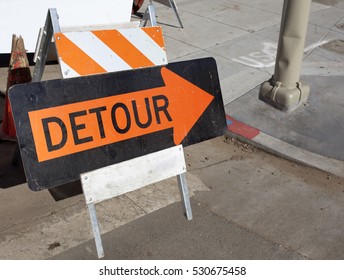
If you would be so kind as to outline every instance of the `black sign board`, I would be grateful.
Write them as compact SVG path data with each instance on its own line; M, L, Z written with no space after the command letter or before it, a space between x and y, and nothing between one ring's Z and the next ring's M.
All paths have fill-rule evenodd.
M226 129L226 122L216 63L212 57L168 64L167 66L148 68L68 79L62 79L14 86L8 92L16 127L18 141L29 188L35 191L58 186L70 182L78 180L80 174L180 144L185 146L223 135Z

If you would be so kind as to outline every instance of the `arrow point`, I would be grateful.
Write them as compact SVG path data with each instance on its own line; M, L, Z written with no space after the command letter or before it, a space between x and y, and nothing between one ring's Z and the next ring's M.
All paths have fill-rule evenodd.
M171 104L169 109L172 116L174 128L174 142L177 146L180 144L207 108L214 98L214 96L203 90L165 67L161 67L161 74L165 83Z

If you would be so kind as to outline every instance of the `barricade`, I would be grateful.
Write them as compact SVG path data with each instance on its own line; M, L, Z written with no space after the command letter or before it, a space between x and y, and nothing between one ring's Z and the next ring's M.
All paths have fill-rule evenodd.
M59 25L57 9L49 9L44 27L38 40L35 58L36 63L33 74L33 82L41 81L50 46L55 42L56 53L60 66L63 78L67 78L113 72L153 66L165 65L168 63L165 48L163 36L161 27L156 26L148 27L132 27L102 30L81 30L62 32Z
M59 61L63 78L66 78L126 70L163 65L167 64L167 59L161 27L146 27L144 28L126 28L110 30L103 30L76 32L55 33L54 37Z
M98 257L105 257L94 204L176 175L185 214L188 220L192 220L192 211L185 177L186 167L182 144L189 145L221 135L226 128L226 123L219 81L215 61L211 58L200 60L181 62L168 65L161 28L156 26L141 28L120 28L108 30L86 30L61 32L56 9L49 9L42 35L37 43L36 62L33 77L34 84L13 87L8 94L13 108L15 125L21 128L17 134L29 187L36 191L65 184L79 178L83 189L92 224ZM38 83L42 77L49 48L54 40L63 79ZM64 79L78 76L82 76L75 79Z

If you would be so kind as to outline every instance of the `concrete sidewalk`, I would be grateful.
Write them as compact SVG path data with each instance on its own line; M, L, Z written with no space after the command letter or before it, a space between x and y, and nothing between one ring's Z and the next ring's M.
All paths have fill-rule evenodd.
M301 79L311 86L311 95L305 107L290 113L281 112L258 100L259 87L262 82L269 79L273 75L283 1L247 1L230 1L198 1L198 4L180 1L179 6L186 20L192 17L190 25L194 27L199 24L198 30L186 35L187 31L167 30L166 34L168 40L188 43L183 46L184 50L191 46L201 49L185 56L172 57L173 60L183 60L196 57L211 56L217 60L226 112L229 116L242 123L258 129L259 133L252 139L235 131L232 135L286 157L340 176L344 175L343 153L337 152L343 149L344 125L341 120L344 116L342 109L344 98L341 94L341 90L344 85L344 1L314 1L312 4L305 49L304 60ZM208 28L214 30L209 33ZM327 112L331 107L331 113Z
M319 171L290 162L244 144L221 137L185 148L190 175L199 179L207 186L206 190L196 191L191 200L195 218L189 222L182 216L182 204L178 202L146 215L103 235L105 259L344 259L344 240L342 234L344 227L341 221L343 217L343 202L344 180ZM53 257L55 259L97 259L94 240L90 240Z
M312 87L307 105L291 113L281 112L258 100L258 85L272 76L283 0L202 1L176 0L185 29L178 28L178 22L172 10L164 5L154 1L159 23L163 28L169 62L210 56L216 58L228 122L228 137L221 137L185 148L188 167L188 183L191 190L194 219L188 222L183 216L176 181L169 180L102 203L97 208L107 259L344 259L343 217L344 195L343 132L342 109L344 98L341 94L344 83L343 75L344 59L342 44L344 40L344 1L313 1L306 43L302 77ZM0 183L17 186L0 189L0 259L92 259L97 258L88 215L83 198L79 195L56 203L46 190L35 194L27 189L21 169L8 166L14 147L13 143L1 142L0 149L5 152L1 160ZM50 66L44 78L56 77L57 67ZM1 89L5 83L7 69L0 69ZM241 143L231 137L237 138L251 145ZM288 159L281 159L270 152ZM333 47L333 41L340 47Z

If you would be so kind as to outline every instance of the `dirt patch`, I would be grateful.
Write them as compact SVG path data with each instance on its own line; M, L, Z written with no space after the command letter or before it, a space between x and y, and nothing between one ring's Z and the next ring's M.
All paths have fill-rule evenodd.
M226 136L224 138L224 142L228 144L230 143L234 145L236 147L241 151L243 151L251 153L257 153L261 152L261 150L256 148L253 146L249 144L243 142L238 139L232 137Z

